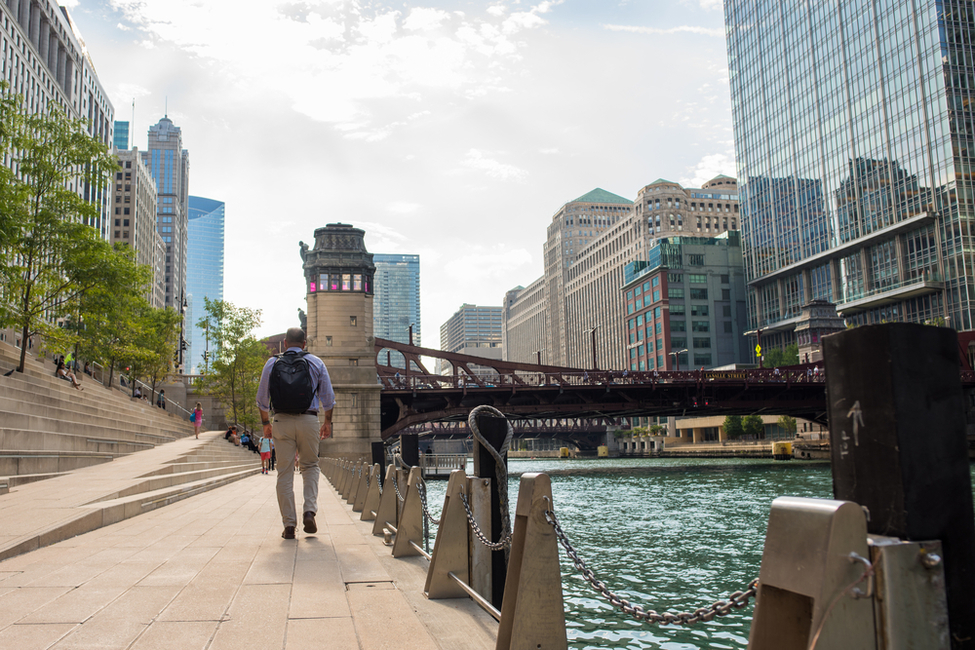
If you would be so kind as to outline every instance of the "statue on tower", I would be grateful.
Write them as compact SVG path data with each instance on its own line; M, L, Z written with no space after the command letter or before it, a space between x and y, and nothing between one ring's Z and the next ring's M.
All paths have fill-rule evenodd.
M299 242L300 250L300 255L303 262L305 262L309 251L309 246L302 241Z
M298 313L299 321L301 329L307 333L307 316L304 310L298 307Z

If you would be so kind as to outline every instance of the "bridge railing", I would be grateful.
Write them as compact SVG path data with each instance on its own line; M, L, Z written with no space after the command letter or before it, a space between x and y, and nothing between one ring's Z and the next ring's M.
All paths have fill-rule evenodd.
M583 387L605 387L613 385L651 385L659 383L783 383L787 384L824 383L826 374L821 367L810 365L803 368L731 370L726 371L701 369L677 371L602 371L536 372L516 371L479 376L445 375L408 373L380 373L380 381L386 390L475 390L484 389L555 388L568 386Z

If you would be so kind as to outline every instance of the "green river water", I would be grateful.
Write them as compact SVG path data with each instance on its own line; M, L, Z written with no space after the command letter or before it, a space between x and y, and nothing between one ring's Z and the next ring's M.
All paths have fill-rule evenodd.
M754 459L675 459L509 460L509 492L513 512L521 473L546 472L551 476L556 514L569 538L587 564L608 587L630 601L656 611L693 611L744 588L750 580L758 576L770 504L778 496L832 498L830 465L826 462L777 461ZM563 590L570 649L653 648L668 650L746 648L752 612L751 605L728 616L689 627L656 626L639 622L612 608L599 594L590 588L560 548ZM428 488L434 517L440 510L446 485L444 481L429 481Z

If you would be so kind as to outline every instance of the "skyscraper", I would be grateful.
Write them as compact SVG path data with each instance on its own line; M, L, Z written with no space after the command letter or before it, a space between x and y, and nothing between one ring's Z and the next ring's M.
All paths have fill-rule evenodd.
M501 360L502 316L502 308L465 304L440 327L441 350Z
M207 364L203 353L208 350L207 333L196 322L205 316L204 297L214 301L223 299L224 277L224 252L225 206L223 202L201 197L188 196L187 277L187 308L185 322L187 332L186 369L191 374L200 372Z
M129 149L129 137L130 133L128 121L114 121L114 146L116 149L121 151Z
M120 168L115 174L114 189L114 218L111 243L119 242L131 246L135 253L136 261L152 268L153 277L147 298L154 307L161 308L165 306L165 245L156 226L158 204L155 183L143 161L138 148L117 151Z
M834 302L848 324L943 319L954 328L971 329L975 284L974 233L969 226L975 216L971 171L973 163L973 107L970 90L975 82L971 44L975 36L975 15L970 2L931 0L883 2L808 3L798 6L751 0L725 0L725 12L750 328L762 328L763 347L791 344L802 306L816 298Z
M374 311L374 336L381 338L406 343L410 342L409 328L413 325L413 341L419 346L421 339L420 300L420 278L419 255L399 254L374 254L373 261L376 267L374 279L375 284Z

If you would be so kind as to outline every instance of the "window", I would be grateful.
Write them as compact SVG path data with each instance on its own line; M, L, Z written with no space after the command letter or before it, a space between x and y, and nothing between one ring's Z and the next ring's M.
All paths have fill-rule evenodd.
M341 291L349 291L351 288L351 274L342 274L342 284Z
M720 280L721 284L729 284L729 275L727 274L723 274L720 276Z
M662 333L662 323L658 322L655 326L655 333L658 335Z
M642 286L638 286L634 291L634 295L636 296L640 296L641 295L643 291Z
M123 226L128 227L130 224L130 220L128 219L124 219L123 224Z
M633 291L631 290L632 291L628 291L626 295L627 300L632 300L633 298Z
M642 314L638 315L635 322L636 326L642 326L644 321L644 318ZM633 322L631 319L631 327L633 326Z
M675 287L670 287L668 290L668 298L672 300L675 299L683 299L685 296L683 288Z
M709 305L692 305L691 310L691 316L709 316Z
M645 282L643 286L644 293L645 292L649 292L650 288L650 284L649 282ZM657 284L653 285L656 286L656 285Z
M677 338L671 337L670 341L671 343L671 347L674 351L682 349L686 347L686 338Z
M692 339L695 348L711 348L711 342L710 338L700 338L696 337Z
M130 209L129 207L125 207L123 210L123 214L128 215L130 214Z
M690 296L692 300L708 300L708 289L690 289Z
M710 325L709 321L692 321L692 332L710 332Z
M712 365L712 358L710 354L694 354L694 365L695 367L699 366L704 367Z
M114 225L118 228L121 224L121 220L119 219L115 219L114 221Z
M725 300L730 300L730 289L722 289L722 299Z
M327 336L326 335L325 340L326 347L331 347L332 345L332 336Z
M654 317L658 319L660 318L661 314L661 308L659 307L655 307L653 311L654 311Z
M681 332L686 331L686 321L680 320L672 320L670 323L670 330L673 332Z
M707 274L689 274L688 277L689 282L693 284L707 284Z
M668 273L668 281L670 284L679 283L683 283L683 275L680 273Z
M356 393L352 393L351 396L351 407L357 408L359 406L358 399L358 394Z
M652 282L652 286L655 287L659 286L659 276L655 276L651 281Z
M353 358L349 359L349 366L358 366L358 359L356 358Z
M356 327L357 325L357 317L355 316L350 316L350 326L352 327Z
M692 266L704 266L704 254L688 254L688 264Z
M640 310L643 306L643 302L642 298L637 298L635 304L635 308Z
M681 304L670 304L670 313L673 317L673 315L685 315L685 305Z
M655 302L659 302L660 300L660 296L661 294L659 290L654 290L652 296L653 294L653 301Z

